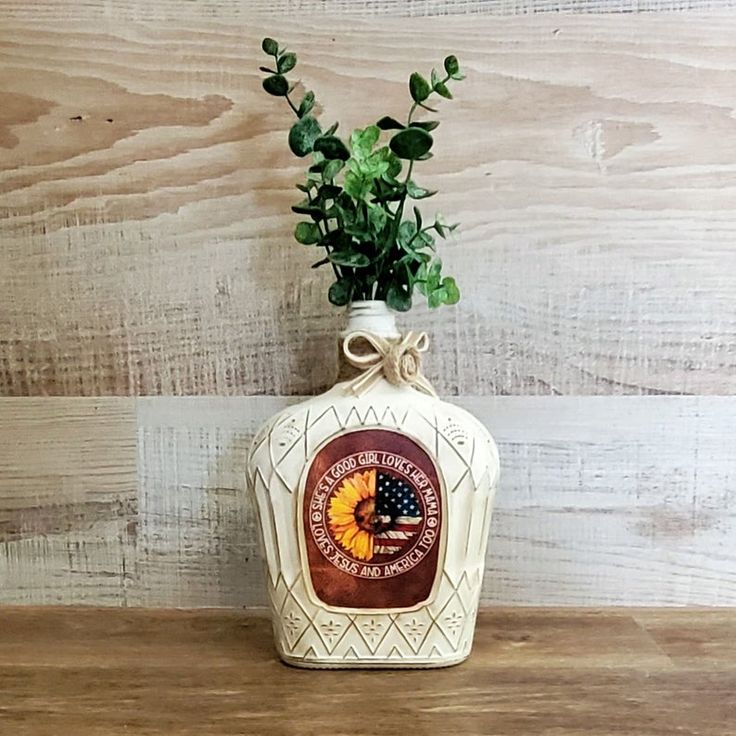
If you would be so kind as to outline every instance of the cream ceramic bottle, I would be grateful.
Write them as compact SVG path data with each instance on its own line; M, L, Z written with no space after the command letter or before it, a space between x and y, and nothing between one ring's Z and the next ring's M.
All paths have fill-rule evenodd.
M458 663L468 656L472 643L499 464L495 443L483 425L466 411L437 398L421 371L418 358L427 347L426 335L399 334L393 314L382 301L352 303L342 339L345 360L353 367L353 375L323 394L286 409L268 421L255 437L248 461L248 481L256 499L261 528L276 646L283 661L302 667L440 667Z

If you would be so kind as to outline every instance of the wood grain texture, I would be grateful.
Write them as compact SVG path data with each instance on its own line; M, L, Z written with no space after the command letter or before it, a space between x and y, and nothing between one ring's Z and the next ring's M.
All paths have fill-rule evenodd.
M54 401L53 406L44 399L3 399L0 408L0 601L26 603L86 603L125 605L134 576L137 509L134 402L128 398Z
M547 13L562 14L694 13L726 13L736 6L735 0L269 0L220 0L207 8L207 18L249 21L254 13L272 17L281 14L307 14L409 17L465 15L487 15L510 16ZM162 0L153 5L143 0L109 0L104 3L70 3L67 19L108 18L158 20L200 19L204 13L196 4L182 5L175 0ZM37 0L32 4L3 0L0 5L16 18L34 19L58 16L58 0Z
M183 606L263 606L266 602L254 508L244 488L245 452L256 427L290 399L276 397L153 397L137 399L135 423L127 399L0 400L0 424L5 438L0 477L0 603L98 603L108 605ZM736 397L501 397L460 401L483 420L498 440L502 467L482 597L483 604L548 605L736 605ZM22 436L23 453L12 449L16 436ZM39 466L35 448L43 448L47 459Z
M736 389L736 218L734 214L736 158L736 15L663 15L416 18L408 36L396 18L304 16L287 35L304 60L300 75L320 94L326 120L340 118L345 130L406 108L405 78L413 67L429 68L446 51L457 49L469 73L454 102L443 105L436 157L423 168L422 182L442 193L430 203L464 224L459 238L442 249L447 268L456 274L466 297L456 309L413 312L410 324L435 336L430 373L444 394L732 394ZM251 16L263 3L0 3L0 395L308 394L330 383L338 313L324 301L328 275L308 270L314 254L290 241L295 219L288 213L301 170L284 146L289 114L260 89L258 40L284 26L281 19ZM383 3L385 12L428 12L448 5ZM571 10L598 7L599 3L570 4Z
M405 733L408 726L419 735L478 736L515 736L532 733L571 736L731 736L736 708L736 661L731 643L736 637L736 616L733 612L502 610L480 614L473 656L461 666L441 671L367 672L299 671L277 662L267 619L223 611L118 611L86 609L4 609L0 640L0 682L3 694L2 718L6 729L19 736L146 734L186 735L319 736L330 733L373 736L377 723L387 736ZM702 646L690 640L693 623L702 639ZM670 633L663 647L658 638L662 626Z

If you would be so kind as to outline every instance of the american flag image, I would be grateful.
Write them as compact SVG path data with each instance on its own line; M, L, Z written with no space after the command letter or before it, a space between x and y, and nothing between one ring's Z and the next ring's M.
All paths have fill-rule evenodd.
M376 481L376 515L388 524L388 528L374 536L373 561L380 562L393 558L405 548L410 546L422 520L421 509L414 491L407 481L378 470Z

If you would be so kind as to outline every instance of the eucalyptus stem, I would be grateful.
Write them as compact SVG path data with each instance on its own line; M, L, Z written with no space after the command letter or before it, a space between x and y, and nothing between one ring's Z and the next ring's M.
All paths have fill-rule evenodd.
M413 169L414 161L412 160L409 164L403 184L403 190L395 218L397 234L398 232L398 228L400 224L407 196L407 185L411 177Z
M298 108L294 105L290 98L288 93L284 95L284 96L287 102L297 117L299 117L299 112Z
M328 245L324 241L329 231L325 220L324 227L323 229L323 223L317 220L316 224L321 236L321 242L322 242L329 260L329 256L331 251ZM329 261L336 278L341 278L342 276L334 262ZM307 191L307 197L310 204L313 204L314 202L309 191Z

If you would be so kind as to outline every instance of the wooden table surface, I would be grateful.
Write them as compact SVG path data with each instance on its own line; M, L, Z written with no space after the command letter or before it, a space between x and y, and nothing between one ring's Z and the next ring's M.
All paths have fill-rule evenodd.
M733 736L736 732L736 610L625 610L505 609L481 613L474 652L469 662L448 670L400 671L307 671L288 668L275 658L268 621L262 615L220 610L172 611L129 609L56 608L0 608L0 733L9 736L147 734L346 736L404 735L565 736Z

